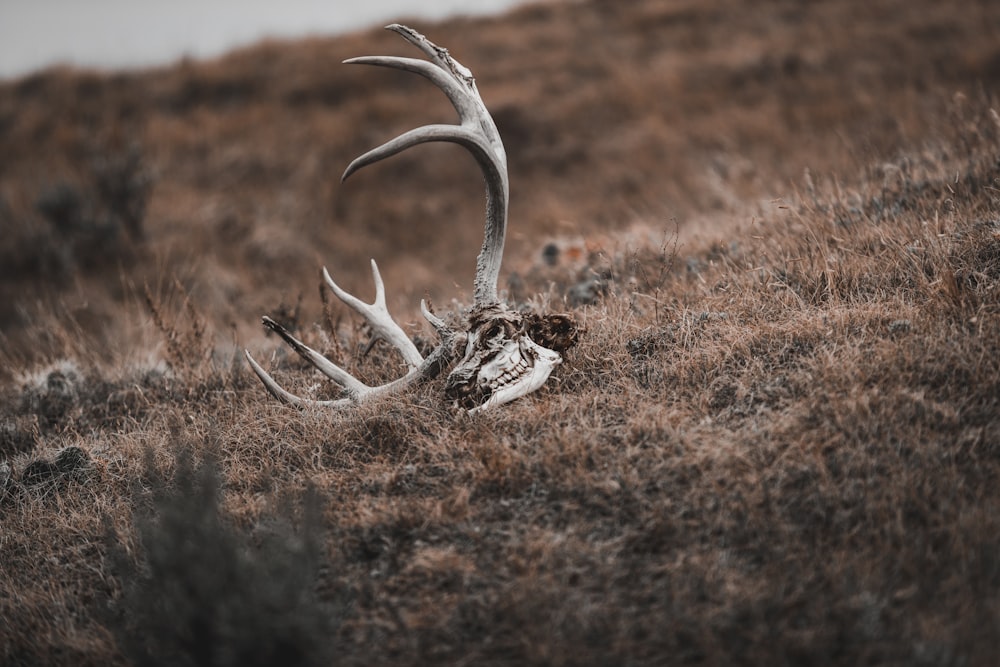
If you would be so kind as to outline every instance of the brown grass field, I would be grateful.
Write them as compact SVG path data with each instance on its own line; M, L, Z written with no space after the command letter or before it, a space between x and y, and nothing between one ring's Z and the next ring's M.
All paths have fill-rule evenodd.
M376 29L343 37L262 44L214 60L125 73L52 68L0 86L0 665L83 665L995 665L1000 654L1000 5L995 2L732 0L582 1L528 5L496 18L412 24L471 68L505 140L511 168L512 210L502 284L512 303L572 312L587 331L543 390L500 409L471 417L445 404L442 379L343 411L293 410L268 396L239 355L246 346L294 391L328 398L335 392L258 325L268 313L367 380L399 376L399 362L384 345L361 357L367 334L350 313L318 292L320 266L362 298L371 294L368 258L380 261L392 310L421 342L433 337L416 306L428 294L444 313L467 305L482 228L482 183L474 161L453 145L425 145L338 182L351 158L408 128L455 117L443 95L417 76L338 63L355 54L415 55L397 36Z

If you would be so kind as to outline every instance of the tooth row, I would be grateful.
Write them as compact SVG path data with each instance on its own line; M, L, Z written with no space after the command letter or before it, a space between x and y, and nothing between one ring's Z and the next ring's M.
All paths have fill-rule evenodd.
M490 389L495 390L508 384L517 379L520 379L528 368L527 362L522 358L512 371L506 371L490 383Z

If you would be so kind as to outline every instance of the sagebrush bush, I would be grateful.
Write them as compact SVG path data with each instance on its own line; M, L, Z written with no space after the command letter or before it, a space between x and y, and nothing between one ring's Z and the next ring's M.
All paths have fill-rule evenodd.
M159 477L152 462L147 465L153 492L152 506L137 519L139 552L130 557L119 552L115 573L122 586L122 596L114 605L114 626L123 651L135 665L241 666L246 665L330 665L340 610L319 601L314 591L322 557L322 538L315 511L316 498L308 498L299 530L292 529L289 518L275 518L252 535L239 529L220 507L218 478L214 463L193 464L189 454L182 454L172 480Z

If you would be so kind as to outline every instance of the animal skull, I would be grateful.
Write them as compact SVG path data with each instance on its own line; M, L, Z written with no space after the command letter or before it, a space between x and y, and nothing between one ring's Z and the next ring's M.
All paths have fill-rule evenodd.
M439 141L455 142L469 150L482 168L487 188L486 231L474 282L474 304L467 315L465 331L455 332L420 303L423 314L440 335L441 343L425 359L387 311L382 280L374 260L372 266L376 295L374 303L365 304L339 287L324 268L324 279L339 299L360 314L369 324L375 336L395 346L411 370L403 377L384 385L369 387L300 341L270 318L263 318L264 325L281 336L294 350L342 387L348 396L331 402L300 398L282 389L247 351L246 357L255 372L274 397L296 406L345 406L372 396L398 391L414 382L435 377L464 345L462 356L445 382L445 397L472 413L507 403L539 389L563 359L562 354L578 341L579 327L568 314L524 314L511 310L498 299L497 284L505 237L509 192L505 150L493 120L479 94L470 71L423 35L398 23L387 27L424 52L430 61L386 56L354 58L345 62L389 67L421 74L442 89L459 113L460 125L431 125L411 130L355 159L344 173L343 180L357 170L420 143Z

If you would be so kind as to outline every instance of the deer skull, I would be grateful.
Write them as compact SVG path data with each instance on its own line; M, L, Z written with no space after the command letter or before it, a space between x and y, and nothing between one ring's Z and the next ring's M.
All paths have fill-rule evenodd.
M300 398L281 388L247 351L246 357L259 378L274 396L292 405L345 406L372 396L398 391L414 382L436 376L464 345L464 353L446 380L445 396L470 413L504 404L539 389L562 360L562 353L577 342L578 326L568 314L524 314L511 310L498 299L497 284L506 231L509 190L505 150L493 120L479 94L470 71L444 50L413 29L397 24L386 26L421 50L430 60L383 56L358 57L345 62L389 67L420 74L441 88L459 113L459 125L430 125L411 130L355 159L347 168L342 180L361 168L419 144L434 141L454 142L468 149L483 170L487 191L485 238L478 260L474 285L474 304L467 315L465 331L455 332L420 303L423 314L440 335L441 343L425 359L387 311L382 280L373 259L372 268L377 297L368 305L341 289L324 269L325 281L340 300L360 314L369 324L375 337L385 340L398 350L410 370L401 379L371 388L301 342L270 318L264 317L263 324L280 335L294 350L342 387L347 397L329 402Z

